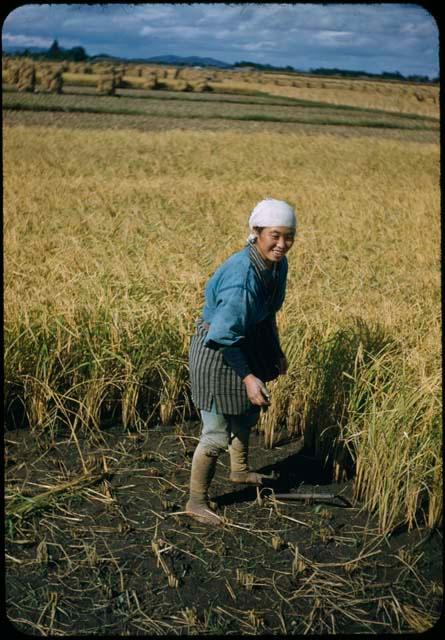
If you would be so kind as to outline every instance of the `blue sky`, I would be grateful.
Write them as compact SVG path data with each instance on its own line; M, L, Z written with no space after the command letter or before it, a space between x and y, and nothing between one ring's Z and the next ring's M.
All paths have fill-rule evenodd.
M244 60L281 66L289 65L303 71L319 67L334 67L379 73L383 71L398 71L404 75L418 74L436 77L439 73L438 28L434 17L419 4L372 3L368 4L262 4L246 3L182 4L25 4L12 10L4 21L2 31L3 46L35 46L48 47L56 37L62 47L83 46L89 55L103 53L126 57L149 57L164 54L209 56L229 63Z

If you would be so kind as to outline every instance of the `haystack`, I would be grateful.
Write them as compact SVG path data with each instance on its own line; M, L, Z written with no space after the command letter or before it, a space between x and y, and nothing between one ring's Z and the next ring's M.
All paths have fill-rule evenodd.
M213 91L212 87L207 83L204 81L200 81L202 82L197 82L193 87L193 91L198 92L208 92Z
M193 87L189 83L184 80L180 80L176 82L174 89L177 91L185 91L185 92L189 91L193 91Z
M152 75L147 75L144 79L143 83L141 85L143 89L150 89L148 90L160 88L159 87L159 83L156 74Z
M19 74L18 81L16 85L18 91L25 92L34 92L36 83L36 73L34 64L25 62L19 68Z
M97 91L99 95L115 95L116 88L114 78L114 74L100 74L98 80L97 87Z
M40 74L40 81L42 88L46 91L53 93L61 94L63 87L63 80L62 71L61 67L49 67L41 69Z
M20 69L19 65L15 64L16 65L11 65L7 67L6 74L6 80L7 84L16 85L18 84L19 80Z

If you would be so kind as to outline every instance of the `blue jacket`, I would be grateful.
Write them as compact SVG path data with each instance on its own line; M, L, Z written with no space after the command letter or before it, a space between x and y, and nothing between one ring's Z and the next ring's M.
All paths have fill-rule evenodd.
M285 297L286 283L288 268L287 258L283 257L281 261L277 263L275 276L273 270L267 268L264 261L260 258L259 268L254 265L250 257L251 247L247 246L230 256L215 272L208 281L205 288L205 303L202 316L204 322L210 325L205 343L206 347L214 343L221 346L234 346L248 338L249 331L268 316L273 316L281 307ZM275 294L272 298L268 293L267 286L274 277L278 278L276 282Z

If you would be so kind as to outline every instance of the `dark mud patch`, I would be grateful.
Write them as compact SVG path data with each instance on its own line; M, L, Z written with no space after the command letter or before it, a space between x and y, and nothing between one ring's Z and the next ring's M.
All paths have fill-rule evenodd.
M278 483L269 483L275 492L292 492L301 487L344 496L345 500L290 501L271 499L272 491L233 486L228 482L228 453L220 457L210 493L217 509L228 521L218 530L199 524L182 513L187 498L191 459L198 440L199 424L191 423L170 428L149 429L145 434L123 432L117 428L102 432L102 442L89 436L76 442L65 436L53 441L24 430L7 432L5 437L6 531L6 598L8 619L19 630L29 634L173 635L258 634L391 633L418 632L434 627L442 611L442 536L439 530L398 531L386 536L379 534L374 518L353 501L353 484L331 485L319 461L307 454L300 440L291 440L269 451L263 448L261 434L252 434L251 467L281 473Z

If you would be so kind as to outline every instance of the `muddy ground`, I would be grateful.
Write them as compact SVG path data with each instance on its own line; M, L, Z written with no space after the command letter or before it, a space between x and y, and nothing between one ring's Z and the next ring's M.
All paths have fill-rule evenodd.
M272 450L264 450L261 433L252 434L251 466L266 471L274 470L281 475L272 490L230 485L228 478L228 453L220 457L210 494L218 512L226 516L225 526L214 529L196 522L182 512L187 496L192 454L199 438L199 423L191 422L170 427L150 428L144 433L130 433L116 427L103 431L101 439L64 436L38 438L26 429L5 432L6 544L6 613L13 626L26 634L41 635L231 635L419 632L434 627L442 611L442 531L422 528L408 533L403 527L389 535L379 535L375 519L353 500L353 481L334 486L323 473L320 462L310 456L301 439L283 440ZM292 501L272 497L277 493L291 492L302 486L333 494L341 492L342 498Z

